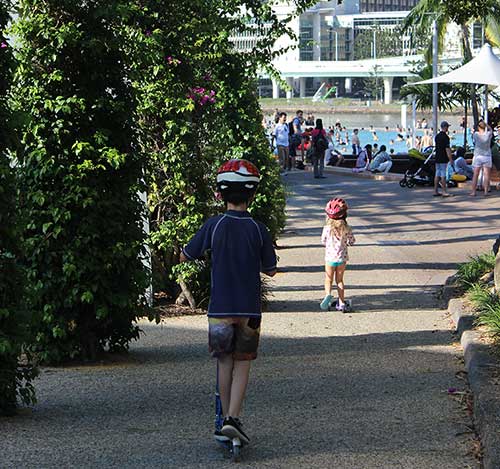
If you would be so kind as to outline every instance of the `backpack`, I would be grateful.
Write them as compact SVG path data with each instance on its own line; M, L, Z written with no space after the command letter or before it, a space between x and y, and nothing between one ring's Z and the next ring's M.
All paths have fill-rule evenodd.
M328 148L328 143L327 138L322 134L324 133L320 133L314 137L313 140L312 145L314 146L315 152L316 153L323 154Z
M290 138L294 133L295 133L293 123L293 119L292 121L288 123L289 133Z

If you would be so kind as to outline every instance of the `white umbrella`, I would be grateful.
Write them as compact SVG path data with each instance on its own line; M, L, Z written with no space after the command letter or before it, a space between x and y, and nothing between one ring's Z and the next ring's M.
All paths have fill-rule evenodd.
M478 55L470 61L461 67L445 74L434 78L422 81L411 83L408 85L413 85L439 83L468 83L482 85L489 85L500 86L500 60L493 52L490 44L484 44L481 49Z

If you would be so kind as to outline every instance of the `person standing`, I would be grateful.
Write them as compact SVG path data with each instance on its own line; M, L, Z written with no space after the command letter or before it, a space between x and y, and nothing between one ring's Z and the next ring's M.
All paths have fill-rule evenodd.
M429 130L425 129L424 134L421 141L421 149L424 150L427 148L433 146L432 137L430 134Z
M278 153L280 167L284 171L293 169L292 167L289 150L289 127L286 121L288 115L284 112L280 112L278 122L275 128L275 136Z
M211 250L211 290L208 311L209 349L213 357L218 359L218 380L223 413L225 417L221 428L215 429L214 438L219 441L228 441L237 437L247 444L250 440L244 431L239 418L248 383L251 363L257 356L261 319L261 272L271 277L276 274L276 257L270 233L262 223L255 221L247 210L255 195L260 179L259 170L249 160L233 159L223 164L217 172L217 188L227 207L226 213L210 217L182 250L180 257L181 262L201 260L207 251Z
M312 154L313 165L314 171L314 178L326 178L323 174L324 166L325 153L328 148L328 142L325 129L323 127L322 119L316 119L316 126L313 130L311 134Z
M351 228L347 222L347 215L348 207L346 201L340 198L336 198L329 201L325 209L326 215L326 219L321 238L322 243L325 247L325 296L320 305L321 310L328 310L333 301L332 292L332 285L335 280L337 285L338 299L336 303L336 310L346 312L344 276L348 260L348 246L354 245L355 241Z
M353 132L351 141L352 141L353 156L357 156L361 148L360 140L358 134L359 130L358 129L354 129Z
M297 155L297 150L299 146L302 142L302 137L303 129L302 131L303 115L303 110L297 110L296 115L289 125L290 135L290 149L289 153L292 161L292 165L295 165L295 159ZM302 163L304 163L304 157L302 159ZM302 150L302 155L304 156L304 152Z
M281 114L278 109L279 108L275 108L274 119L275 124L277 124L279 122L280 114Z
M435 156L436 165L434 183L434 196L438 196L449 197L450 195L447 190L446 173L448 163L454 164L450 145L450 139L448 135L449 123L446 121L442 121L440 126L441 130L435 137L435 144L436 158ZM439 185L441 182L442 192L439 192Z
M493 133L491 127L482 120L479 120L477 131L473 133L474 152L472 164L473 168L472 190L470 194L472 196L476 196L477 185L480 171L483 170L483 181L484 195L487 196L489 191L490 181L490 174L492 166L492 161L491 142Z

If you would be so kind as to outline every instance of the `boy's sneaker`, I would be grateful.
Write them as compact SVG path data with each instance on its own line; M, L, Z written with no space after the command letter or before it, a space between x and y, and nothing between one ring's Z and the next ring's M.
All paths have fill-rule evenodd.
M232 439L234 438L238 438L244 443L248 444L250 441L249 437L243 432L241 423L238 418L230 417L226 417L224 420L223 425L221 429L221 433L225 436Z
M338 311L345 312L346 310L346 304L344 303L340 304L338 301L336 304L336 310Z
M332 299L332 295L326 295L325 297L320 304L320 308L325 311L328 310L331 304Z
M230 438L222 434L221 430L215 430L214 435L214 439L217 441L222 442L226 442L230 441Z

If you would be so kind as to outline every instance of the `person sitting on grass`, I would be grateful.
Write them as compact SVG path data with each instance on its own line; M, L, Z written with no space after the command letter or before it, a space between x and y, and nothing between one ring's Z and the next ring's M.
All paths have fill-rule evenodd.
M251 362L257 357L261 319L261 272L271 277L276 274L276 256L270 234L266 227L253 219L247 209L253 198L260 180L259 171L250 161L234 159L225 163L219 168L217 176L217 188L227 206L227 211L223 214L211 217L183 249L180 258L181 262L202 259L206 251L211 250L211 290L208 311L209 335L209 351L218 361L218 382L223 413L225 417L222 427L214 432L214 438L220 441L228 441L237 437L244 443L249 443L249 438L243 430L239 417L248 382Z
M374 173L382 172L383 173L388 173L391 168L393 164L391 156L387 152L386 145L381 145L380 150L376 156L375 156L370 164L370 171Z

